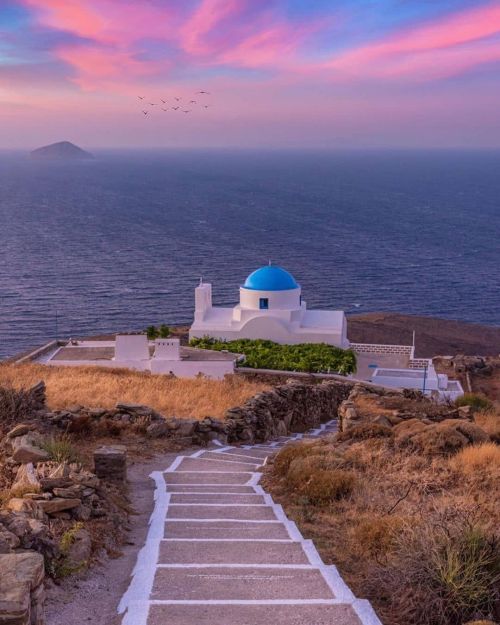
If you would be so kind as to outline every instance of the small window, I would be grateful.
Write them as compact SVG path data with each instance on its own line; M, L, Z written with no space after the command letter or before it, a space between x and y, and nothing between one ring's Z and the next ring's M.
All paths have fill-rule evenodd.
M262 310L267 310L269 307L269 302L268 298L260 298L259 303L259 308Z

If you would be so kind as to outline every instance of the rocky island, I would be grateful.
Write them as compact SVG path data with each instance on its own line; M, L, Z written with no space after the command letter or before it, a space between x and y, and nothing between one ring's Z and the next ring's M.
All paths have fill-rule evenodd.
M94 159L93 155L68 141L61 141L33 150L30 154L30 158L40 160L77 160Z

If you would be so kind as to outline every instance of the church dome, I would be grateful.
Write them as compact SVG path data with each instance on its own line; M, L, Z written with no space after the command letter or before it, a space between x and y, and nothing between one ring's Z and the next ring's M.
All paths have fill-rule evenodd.
M299 286L292 275L281 267L273 265L269 265L260 268L250 274L244 283L243 288L248 289L262 291L279 291L297 289Z

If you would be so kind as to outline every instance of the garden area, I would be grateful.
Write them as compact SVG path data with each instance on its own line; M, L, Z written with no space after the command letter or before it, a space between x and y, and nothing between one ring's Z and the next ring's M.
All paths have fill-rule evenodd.
M261 340L241 339L230 341L223 341L207 337L191 339L190 346L198 348L244 354L245 360L238 365L250 368L313 373L334 373L344 375L348 375L356 372L356 354L351 350L345 350L325 343L311 344L282 345L268 340Z

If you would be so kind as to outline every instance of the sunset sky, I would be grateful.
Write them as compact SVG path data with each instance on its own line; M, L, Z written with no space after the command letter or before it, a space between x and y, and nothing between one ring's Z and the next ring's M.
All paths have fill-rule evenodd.
M223 146L260 147L500 147L500 1L460 0L0 0L0 148L33 147L64 138L86 147ZM150 102L168 101L168 112L141 102L138 94ZM174 111L175 97L181 97L181 109ZM212 94L194 96L201 89Z

